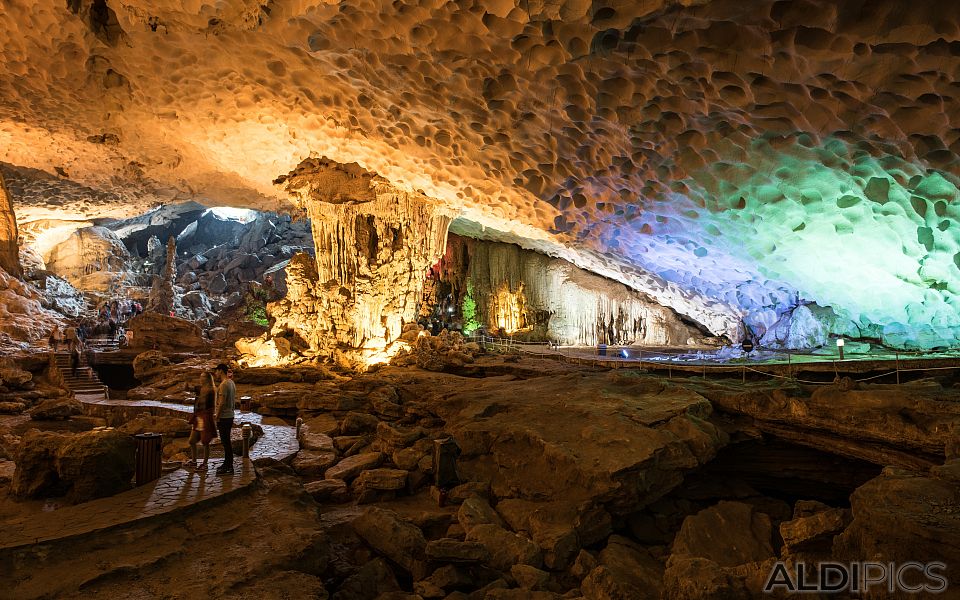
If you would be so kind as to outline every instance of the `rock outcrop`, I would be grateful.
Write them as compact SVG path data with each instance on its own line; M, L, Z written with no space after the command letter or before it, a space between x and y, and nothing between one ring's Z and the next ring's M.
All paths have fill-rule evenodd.
M946 564L946 570L939 572L951 582L957 581L960 576L960 460L953 460L932 468L927 472L888 468L878 477L857 489L851 496L852 523L833 543L834 556L843 560L893 562L902 563L912 561L923 563L937 561Z
M721 411L749 416L760 430L786 440L881 465L894 465L908 468L925 469L942 461L955 442L960 428L960 389L943 387L937 380L929 379L899 385L861 384L845 379L836 384L818 387L809 394L800 389L760 387L744 389L730 385L704 385L701 390Z
M129 254L123 243L113 231L101 226L93 226L79 229L51 249L45 258L47 269L70 282L73 286L80 290L106 293L121 279L126 276L129 258Z
M400 336L403 324L415 321L427 268L443 254L451 212L422 194L402 192L377 175L364 171L357 165L340 165L324 159L307 159L287 176L277 180L293 195L310 218L316 250L316 277L312 293L296 293L301 297L314 297L314 303L294 307L292 299L273 304L270 311L276 320L273 331L277 336L284 328L292 333L305 328L312 332L299 337L312 345L323 343L328 353L338 346L366 350L360 355L367 359L379 353ZM309 285L313 272L305 271L300 285Z
M6 271L8 275L18 278L22 276L22 269L19 256L19 234L12 200L8 192L5 180L2 172L0 172L0 270Z
M127 330L133 334L129 336L131 349L157 349L168 352L188 352L206 349L209 345L209 341L205 339L199 326L187 320L157 312L145 312L127 321Z
M114 494L131 487L134 470L135 444L130 436L113 429L100 429L82 433L66 435L30 430L22 438L16 458L16 470L13 480L13 491L17 496L35 498L66 495L70 502L79 503Z

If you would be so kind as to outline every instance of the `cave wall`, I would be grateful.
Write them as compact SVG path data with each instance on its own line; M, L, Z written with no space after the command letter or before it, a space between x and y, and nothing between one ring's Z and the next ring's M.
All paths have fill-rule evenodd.
M483 327L492 333L502 328L508 333L518 333L524 338L537 341L550 340L573 345L624 344L681 346L704 342L704 333L688 325L673 311L656 303L646 296L618 282L589 273L564 260L521 248L517 245L479 240L450 235L445 256L438 267L439 279L453 287L466 331Z
M77 229L64 241L53 247L45 258L47 269L68 281L78 289L92 291L107 291L118 278L123 276L128 267L129 255L125 246L115 233L104 227L95 226Z
M7 191L6 184L2 172L0 172L0 267L15 277L23 276L19 258L18 233L17 223L11 198Z

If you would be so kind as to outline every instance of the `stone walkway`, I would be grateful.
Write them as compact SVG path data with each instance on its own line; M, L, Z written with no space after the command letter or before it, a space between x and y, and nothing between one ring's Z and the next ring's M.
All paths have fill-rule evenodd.
M262 416L256 413L239 412L234 424L257 423L263 428L264 434L251 448L249 461L237 457L238 468L233 476L216 476L214 471L222 459L211 459L206 472L192 471L181 468L161 476L158 480L111 497L1 522L0 551L21 549L36 544L59 540L101 531L185 509L202 503L224 498L248 488L256 479L254 461L267 458L283 461L295 455L299 448L294 427L262 424ZM142 412L165 416L189 416L192 408L177 404L152 401L109 400L99 396L78 395L77 399L93 414L100 414L114 410Z

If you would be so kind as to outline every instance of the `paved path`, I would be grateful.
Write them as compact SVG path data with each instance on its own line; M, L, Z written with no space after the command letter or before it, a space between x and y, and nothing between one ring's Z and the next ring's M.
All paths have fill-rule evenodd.
M222 463L221 459L211 459L206 472L192 471L181 468L161 476L158 480L111 497L0 522L0 529L5 533L0 539L0 551L20 549L36 544L74 537L108 529L188 508L198 504L224 498L248 488L257 479L253 461L270 458L282 461L293 456L299 449L294 427L262 424L262 416L256 413L239 412L236 423L257 423L263 428L264 434L251 448L250 460L236 459L239 466L233 476L217 476L213 471ZM191 408L173 403L149 401L108 400L100 396L77 395L78 399L91 411L130 410L162 415L177 414L181 416L189 415Z

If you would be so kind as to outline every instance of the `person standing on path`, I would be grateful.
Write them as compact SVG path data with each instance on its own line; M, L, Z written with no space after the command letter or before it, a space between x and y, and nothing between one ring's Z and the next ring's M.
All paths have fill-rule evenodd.
M185 465L189 468L197 468L197 442L203 443L203 463L199 466L205 473L209 456L209 444L217 434L216 424L214 418L214 413L216 393L216 387L212 373L205 371L200 374L199 385L195 387L196 396L193 415L190 421L192 428L188 442L191 450L191 460Z
M219 363L215 370L219 385L217 392L217 400L215 412L219 434L224 453L224 461L222 466L216 470L217 475L233 474L234 470L233 461L233 451L230 436L234 418L236 391L235 383L228 377L229 367L224 363Z

